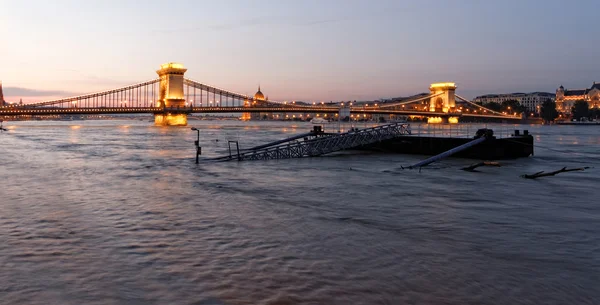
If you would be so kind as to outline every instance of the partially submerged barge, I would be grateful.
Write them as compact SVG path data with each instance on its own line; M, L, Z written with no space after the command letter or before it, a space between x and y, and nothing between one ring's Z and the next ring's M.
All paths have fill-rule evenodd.
M496 137L492 129L478 129L472 137L460 136L444 135L432 135L428 134L422 135L402 135L391 139L365 146L363 149L368 149L394 153L429 155L437 155L466 144L478 138L485 137L485 140L452 154L452 156L466 158L484 160L492 160L513 159L527 157L534 154L533 138L526 129L521 134L521 130L516 130L511 134L504 137Z
M514 159L533 155L533 138L526 129L522 133L518 130L499 138L492 129L482 128L472 130L474 134L469 135L471 128L456 129L448 128L423 128L419 125L415 131L410 125L405 123L393 123L363 129L353 128L349 131L344 133L327 133L323 131L322 126L315 126L310 132L247 149L240 149L238 141L229 141L229 155L208 160L212 161L249 160L263 160L313 157L345 150L372 150L393 153L432 155L439 155L443 157L452 156L484 160ZM201 149L197 147L198 154Z

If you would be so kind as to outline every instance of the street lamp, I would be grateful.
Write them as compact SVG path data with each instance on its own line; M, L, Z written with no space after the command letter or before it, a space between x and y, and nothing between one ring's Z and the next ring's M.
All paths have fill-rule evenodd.
M197 139L194 143L196 147L196 158L195 160L197 165L199 162L199 156L201 153L201 148L199 145L199 134L200 130L195 127L192 127L191 130L196 131L197 131Z

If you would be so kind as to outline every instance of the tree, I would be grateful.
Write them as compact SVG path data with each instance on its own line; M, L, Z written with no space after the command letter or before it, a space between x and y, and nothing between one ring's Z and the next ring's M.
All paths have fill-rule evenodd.
M484 108L485 107L489 109L497 112L501 112L502 110L502 105L496 102L490 102L486 104L485 104Z
M600 109L596 108L592 109L590 109L590 116L588 116L592 119L599 119L600 117Z
M558 117L558 113L556 109L556 104L553 100L548 99L543 102L540 112L540 115L544 121L549 122L553 121Z
M577 100L571 110L574 119L579 120L584 117L586 118L588 117L590 113L589 109L589 105L587 102L582 100Z
M525 106L521 105L517 100L509 100L502 102L502 110L507 112L507 113L511 114L514 112L521 113L527 110Z

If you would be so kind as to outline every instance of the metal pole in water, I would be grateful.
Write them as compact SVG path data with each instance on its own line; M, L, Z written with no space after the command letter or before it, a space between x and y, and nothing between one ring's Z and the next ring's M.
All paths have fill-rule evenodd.
M407 168L412 169L417 167L421 167L429 165L429 164L450 156L456 153L478 144L486 140L486 136L482 136L482 137L472 140L471 141L461 145L439 154L417 163Z
M195 128L197 127L192 127L191 130L196 131L197 131L197 140L195 141L196 153L195 163L198 164L199 162L199 156L201 153L201 148L199 145L199 129Z

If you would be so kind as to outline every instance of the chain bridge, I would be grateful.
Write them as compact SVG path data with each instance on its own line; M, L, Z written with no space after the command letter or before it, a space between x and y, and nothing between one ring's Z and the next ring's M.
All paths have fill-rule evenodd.
M157 70L158 78L119 88L65 98L29 104L0 106L0 117L11 116L83 115L88 114L136 114L145 113L154 115L156 125L169 126L174 125L187 126L187 115L194 113L296 113L338 116L359 116L387 114L428 117L431 123L442 122L457 123L460 117L486 118L509 120L520 120L520 117L499 113L471 102L455 93L457 86L453 83L432 83L428 94L393 102L356 105L351 103L323 104L309 104L272 101L260 96L250 96L203 83L184 77L187 70L181 63L165 63Z

